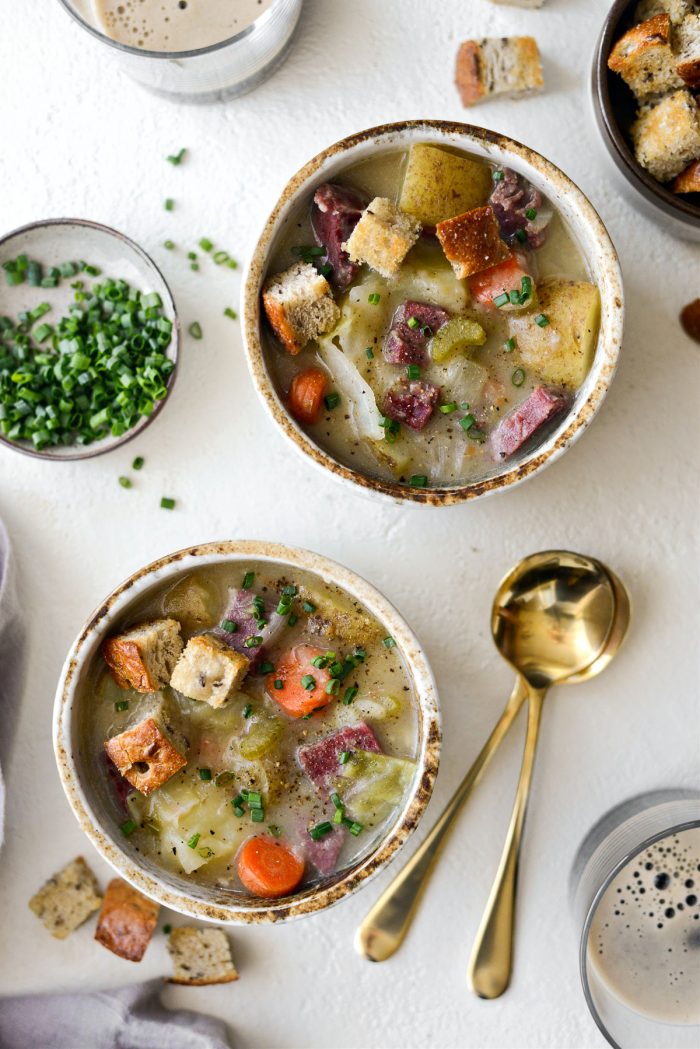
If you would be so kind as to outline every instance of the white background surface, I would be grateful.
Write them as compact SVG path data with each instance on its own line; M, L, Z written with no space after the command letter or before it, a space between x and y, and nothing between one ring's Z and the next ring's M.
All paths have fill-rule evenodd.
M548 700L523 857L515 973L510 991L499 1002L480 1002L466 990L465 967L504 837L519 760L520 733L506 743L449 843L405 948L392 961L375 967L353 954L352 932L388 876L331 912L286 927L233 930L234 953L243 978L227 988L166 989L166 1000L224 1016L237 1047L583 1047L603 1044L581 997L567 892L567 876L580 839L606 808L643 789L697 783L697 445L698 349L677 326L678 309L698 293L698 248L670 239L621 199L596 139L588 102L589 67L606 0L551 0L542 11L524 12L479 1L308 0L295 48L285 66L252 95L225 105L185 108L151 97L117 73L52 0L0 1L0 231L46 216L81 215L121 228L151 252L171 282L185 327L198 318L206 338L186 341L173 400L147 434L123 450L83 464L43 464L0 447L0 508L18 553L22 599L30 620L29 671L9 779L8 841L0 859L0 987L3 993L117 985L170 971L164 938L158 934L138 969L96 945L89 924L64 943L52 939L27 909L27 899L45 878L81 851L105 882L110 872L83 837L60 790L51 747L51 706L64 653L92 609L127 574L164 552L213 538L260 537L306 546L347 563L387 592L423 640L441 689L445 736L442 769L427 819L431 823L476 753L510 692L512 674L495 652L488 630L491 596L501 576L519 556L550 545L575 548L607 559L628 583L634 604L633 633L617 662L600 679ZM438 511L379 504L345 490L297 457L263 414L246 372L238 325L221 316L224 304L238 305L239 274L189 271L186 261L160 248L167 236L186 248L208 235L242 258L287 178L314 153L345 134L384 121L422 116L474 120L517 137L544 153L575 179L598 207L621 254L627 298L627 328L620 370L598 420L563 459L518 490L476 504ZM534 33L543 51L547 91L525 103L493 102L465 114L452 85L453 58L460 38L518 32ZM138 453L147 464L129 492L116 483ZM191 151L186 164L174 169L163 158L183 145ZM175 513L158 509L163 494L178 498ZM161 207L166 195L178 201L172 215Z

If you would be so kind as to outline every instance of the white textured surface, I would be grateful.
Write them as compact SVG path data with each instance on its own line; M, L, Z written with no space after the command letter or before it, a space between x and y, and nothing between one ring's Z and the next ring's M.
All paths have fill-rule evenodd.
M692 784L697 761L697 428L698 350L677 327L678 309L698 292L698 248L672 240L621 200L594 135L588 101L588 65L606 0L554 0L535 13L473 1L310 0L288 63L255 93L225 106L183 109L150 97L111 68L106 55L91 48L53 0L16 4L1 0L0 231L49 215L79 215L113 224L139 241L166 270L185 324L199 318L206 338L186 342L173 401L144 437L120 452L82 464L42 464L0 448L0 509L17 547L23 599L31 620L30 665L13 762L8 771L10 828L0 864L1 986L3 993L122 983L169 971L164 939L158 935L138 969L93 944L88 926L64 943L52 940L27 910L26 899L43 879L76 852L83 852L105 881L110 873L85 841L60 791L50 740L52 693L66 649L94 605L127 574L158 555L191 543L222 537L263 537L316 548L368 576L400 607L423 640L436 673L444 712L445 746L432 820L482 743L511 687L511 673L495 653L487 628L491 596L500 577L518 557L541 547L565 546L600 555L620 572L633 593L634 623L628 646L602 678L548 701L523 859L515 977L509 994L495 1003L477 1001L465 988L466 962L501 847L517 772L519 738L508 740L450 841L404 950L384 966L371 966L352 952L353 929L377 893L378 883L330 913L286 927L233 930L235 954L243 979L229 988L166 990L166 999L225 1016L237 1047L583 1047L603 1044L580 995L566 884L574 852L587 829L609 806L645 788ZM186 262L159 247L168 236L187 248L207 234L241 257L287 178L305 159L343 134L383 121L422 116L469 119L511 134L543 152L575 179L598 207L621 253L629 319L621 368L600 417L574 448L544 474L507 495L443 512L379 505L339 487L297 458L265 419L248 379L237 326L221 315L224 304L238 305L238 274L190 273ZM543 47L547 92L530 102L489 104L464 114L451 83L453 55L460 38L532 31ZM131 491L116 484L136 453L148 461ZM186 165L174 169L162 158L184 144L192 151ZM174 514L157 508L163 493L179 499ZM172 215L161 208L166 195L178 201Z

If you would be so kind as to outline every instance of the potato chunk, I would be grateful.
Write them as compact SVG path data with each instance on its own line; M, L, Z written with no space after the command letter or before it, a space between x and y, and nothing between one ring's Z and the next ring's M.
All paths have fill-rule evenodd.
M427 144L416 144L411 147L399 205L402 210L415 217L424 225L433 225L484 204L491 190L491 174L486 164Z
M525 368L531 368L543 381L575 389L582 384L591 365L596 347L600 315L600 302L598 289L591 283L560 278L549 278L538 284L539 308L525 315L509 315L509 334L515 337L520 360ZM536 321L544 316L548 323L542 327Z

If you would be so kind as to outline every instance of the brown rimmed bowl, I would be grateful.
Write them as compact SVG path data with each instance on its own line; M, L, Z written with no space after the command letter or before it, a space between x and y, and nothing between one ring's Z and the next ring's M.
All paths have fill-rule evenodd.
M523 482L559 457L578 438L597 413L612 381L621 347L623 323L623 299L622 280L617 253L599 215L578 187L557 167L530 148L493 131L471 125L435 120L415 120L380 126L354 134L318 154L290 179L266 222L247 267L242 292L242 306L244 343L254 384L268 412L289 441L314 464L352 487L391 498L442 506L478 498ZM266 360L268 334L261 315L260 292L276 247L302 198L311 198L317 185L341 175L348 167L378 152L406 148L419 141L465 150L495 164L506 165L521 173L548 197L566 220L585 258L601 298L601 324L595 356L589 374L555 429L515 464L505 464L487 479L461 485L414 488L358 471L344 465L322 448L291 418L277 390Z
M673 193L662 183L653 178L636 160L629 131L636 114L637 104L633 94L619 75L609 70L607 64L610 53L616 42L633 25L633 14L639 0L615 0L605 20L594 54L591 85L594 115L603 144L623 180L623 185L631 202L651 218L681 238L700 241L700 194L680 195Z
M192 917L236 924L274 922L319 912L348 896L381 870L414 831L431 795L439 763L441 736L437 694L432 672L420 644L397 610L372 586L350 570L315 553L261 541L225 541L188 548L161 558L133 574L110 594L87 621L68 654L56 691L53 727L54 750L62 785L79 823L95 847L120 876L161 904ZM418 747L416 776L402 806L383 838L364 858L320 883L279 901L250 898L213 886L204 886L164 870L138 852L121 833L107 805L90 785L95 779L95 753L88 749L82 725L91 699L86 686L90 665L103 640L111 633L126 611L150 589L175 580L201 567L222 564L235 565L253 560L267 562L287 575L301 569L337 585L368 609L396 641L415 690L418 718Z
M108 435L86 446L74 444L36 450L29 441L14 441L0 434L0 441L4 446L32 457L50 461L72 461L96 457L120 447L140 434L162 411L172 391L177 372L180 329L175 303L170 289L161 271L141 247L124 234L107 226L89 220L72 218L58 218L39 221L21 227L0 238L0 264L24 254L42 263L45 270L64 262L84 260L103 271L95 278L80 273L74 278L64 278L56 289L32 287L24 283L11 288L0 275L0 315L16 316L19 311L33 308L43 301L51 302L52 311L44 318L48 321L66 311L73 298L72 281L79 278L98 282L106 277L124 280L141 291L159 293L164 314L173 324L171 343L163 352L176 364L168 377L166 397L156 403L151 415L141 417L133 427L118 437Z

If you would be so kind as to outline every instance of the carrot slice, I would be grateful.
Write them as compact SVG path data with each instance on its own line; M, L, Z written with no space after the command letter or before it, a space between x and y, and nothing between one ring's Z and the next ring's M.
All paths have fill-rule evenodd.
M297 421L307 424L314 424L319 420L322 410L322 404L329 382L327 374L319 368L311 367L295 374L292 380L289 392L289 407L291 413Z
M275 671L267 675L266 684L268 694L291 716L295 718L302 717L329 703L333 697L325 690L331 678L327 669L314 666L313 659L325 656L325 650L309 645L298 645L287 653L277 662Z
M250 837L242 846L237 857L237 871L242 884L255 896L276 898L291 894L301 882L304 872L304 862L290 849L279 841L267 835Z
M469 277L469 286L472 298L484 305L494 306L493 300L499 295L515 290L520 291L522 278L526 276L531 276L524 267L522 262L514 253L510 259L496 265Z

